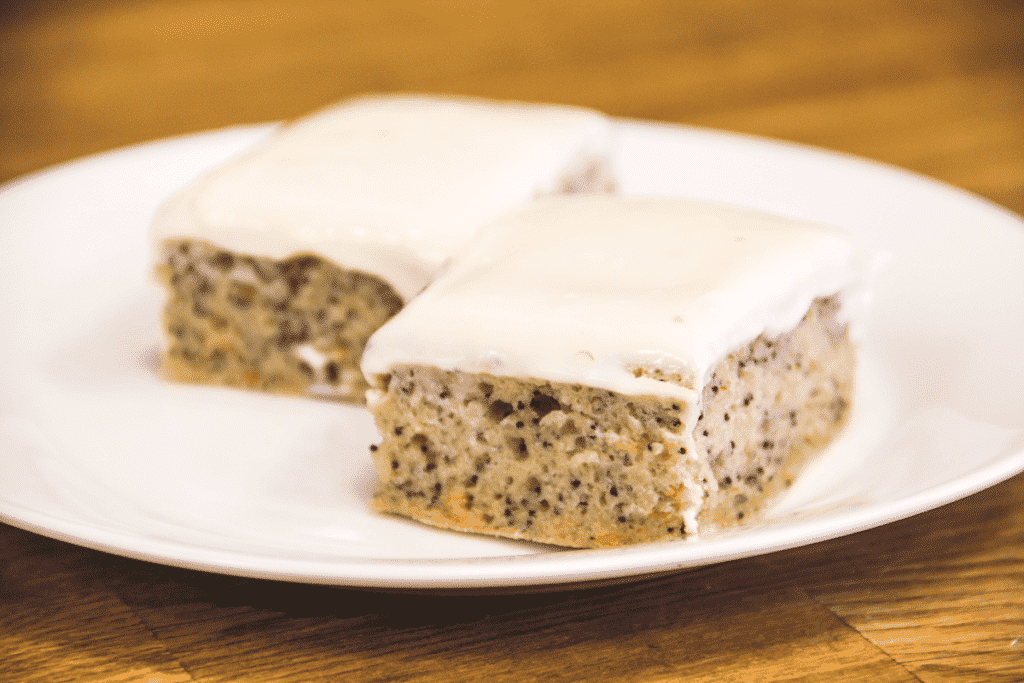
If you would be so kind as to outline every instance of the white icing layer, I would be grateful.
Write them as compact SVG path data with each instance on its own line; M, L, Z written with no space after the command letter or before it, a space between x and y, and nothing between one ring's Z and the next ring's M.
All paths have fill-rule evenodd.
M185 237L201 239L240 253L283 258L299 253L315 253L341 266L376 274L390 283L408 301L428 283L451 253L464 245L481 226L541 195L556 192L564 178L607 156L612 130L610 122L598 112L566 106L501 103L482 100L415 96L379 96L347 101L282 127L264 143L211 172L168 202L158 213L152 230L155 240Z
M485 229L426 290L372 337L361 361L364 374L372 381L397 365L410 364L596 386L631 395L670 395L693 403L715 365L733 348L744 345L761 333L777 334L795 327L816 297L844 291L845 308L856 308L865 298L857 291L864 271L852 243L837 229L731 207L678 199L593 196L544 200ZM688 378L690 389L633 374L637 366L653 367Z

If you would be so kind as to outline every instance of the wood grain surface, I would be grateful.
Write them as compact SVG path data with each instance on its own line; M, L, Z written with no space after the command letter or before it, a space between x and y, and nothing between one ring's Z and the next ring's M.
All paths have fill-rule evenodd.
M835 4L806 0L562 0L439 0L379 2L368 0L78 0L1 1L0 10L0 180L110 148L181 133L296 116L345 96L368 91L412 90L582 104L616 115L672 121L787 139L869 157L938 178L1024 214L1024 4L1010 0L853 0ZM235 578L155 565L95 552L0 524L0 681L477 681L1001 681L1024 682L1024 475L934 511L862 533L797 549L621 585L533 594L451 595L383 593Z

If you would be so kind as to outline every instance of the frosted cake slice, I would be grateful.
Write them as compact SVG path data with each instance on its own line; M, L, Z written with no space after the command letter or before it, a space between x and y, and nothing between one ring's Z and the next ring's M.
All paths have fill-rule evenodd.
M851 325L865 300L858 257L843 233L826 227L718 205L672 199L589 197L547 200L487 228L429 288L371 338L361 365L373 387L367 397L383 440L370 448L380 481L374 507L442 527L576 547L600 547L686 537L751 519L775 493L785 490L802 464L826 447L846 422L852 399L856 351Z
M366 388L357 364L367 337L429 283L452 252L464 245L480 226L543 195L610 190L611 182L606 162L611 136L611 122L598 112L573 107L420 96L377 96L350 100L284 126L262 143L204 176L162 206L153 224L159 275L170 295L164 314L168 341L163 370L170 379L362 400Z

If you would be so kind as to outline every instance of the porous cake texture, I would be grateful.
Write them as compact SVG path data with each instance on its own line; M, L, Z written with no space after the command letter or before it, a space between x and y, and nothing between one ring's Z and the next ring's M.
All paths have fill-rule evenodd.
M440 527L576 547L602 547L688 537L749 521L790 484L802 465L822 451L846 424L852 403L857 348L848 317L859 301L847 243L834 231L733 209L669 200L587 198L555 202L500 223L415 302L372 338L362 367L375 386L368 396L382 439L370 449L380 481L374 507ZM652 283L637 263L656 269L672 265L695 270ZM690 260L678 257L678 245L686 244ZM762 330L736 343L749 328Z
M367 387L358 365L367 338L402 307L401 298L380 277L341 268L315 255L301 255L280 260L235 254L198 240L166 240L162 246L162 256L156 272L170 293L163 313L167 342L162 370L170 380L297 394L360 400Z
M855 352L845 325L836 320L836 298L818 299L794 331L771 338L763 336L726 356L702 390L702 405L693 431L685 432L692 406L666 397L629 395L582 385L441 370L435 367L407 366L396 368L372 408L384 440L372 449L376 469L383 483L374 501L377 509L412 517L438 526L575 547L605 547L677 537L730 526L755 516L770 497L790 486L801 465L822 450L845 425L852 399ZM636 372L657 374L653 368L636 368Z
M436 97L398 95L356 98L283 126L262 143L206 174L166 203L153 223L158 277L167 289L165 375L170 379L362 401L367 386L357 366L367 337L427 285L450 256L470 240L480 226L541 196L571 193L608 192L614 188L607 161L612 126L604 115L581 108Z

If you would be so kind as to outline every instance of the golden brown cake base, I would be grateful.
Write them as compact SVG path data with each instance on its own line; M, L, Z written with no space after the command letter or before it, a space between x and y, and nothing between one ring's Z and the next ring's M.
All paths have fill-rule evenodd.
M167 346L163 364L163 375L172 380L362 401L367 386L357 365L367 338L400 309L402 301L390 286L374 276L343 269L315 256L301 255L279 260L236 254L196 240L170 240L164 244L157 273L170 294L164 312Z
M688 407L667 397L625 395L585 386L405 366L390 374L384 390L370 392L370 406L384 439L371 449L380 484L373 504L379 510L406 516L441 527L575 547L612 547L632 543L681 538L751 520L775 494L787 487L802 464L826 447L845 424L851 399L856 354L845 325L836 322L837 300L819 298L795 330L772 339L760 337L721 361L703 392L702 410L691 433L684 432Z

